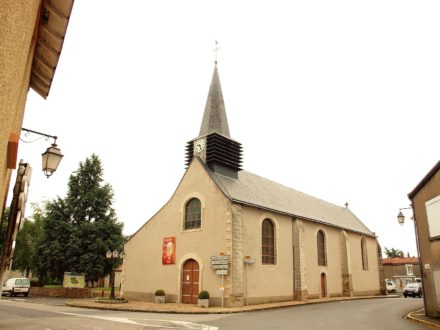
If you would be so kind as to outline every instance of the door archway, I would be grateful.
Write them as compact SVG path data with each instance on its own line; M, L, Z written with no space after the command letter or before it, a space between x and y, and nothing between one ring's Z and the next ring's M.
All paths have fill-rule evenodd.
M321 273L320 279L321 293L321 298L323 298L327 297L327 290L326 275L325 273Z
M182 303L193 304L197 304L199 289L199 265L197 261L193 259L189 259L183 264L182 275L182 290L181 294L182 298Z

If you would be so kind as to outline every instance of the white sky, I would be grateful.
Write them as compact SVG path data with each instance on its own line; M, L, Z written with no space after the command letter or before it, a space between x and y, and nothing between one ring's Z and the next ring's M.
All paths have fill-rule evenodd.
M59 136L58 144L65 156L58 170L49 180L41 172L41 153L50 145L45 140L19 146L19 157L31 163L34 168L28 203L65 195L69 176L87 156L97 152L103 162L105 178L113 187L115 195L114 204L119 220L125 223L124 234L132 234L168 201L184 173L184 144L198 135L213 69L215 39L219 41L218 65L232 138L241 142L244 148L244 168L251 172L339 205L349 202L351 210L377 235L382 246L393 247L417 255L411 211L405 211L408 220L402 228L397 222L398 208L410 205L407 195L439 159L438 146L440 71L440 1L426 1L146 1L76 0L74 6L64 46L49 96L46 102L31 90L29 94L23 127Z

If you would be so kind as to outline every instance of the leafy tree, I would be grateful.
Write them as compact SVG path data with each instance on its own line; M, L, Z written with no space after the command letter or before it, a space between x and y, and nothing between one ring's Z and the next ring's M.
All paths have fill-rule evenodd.
M386 246L384 249L385 254L387 258L399 258L404 257L404 252L399 249L393 249L395 248L388 249Z
M113 198L113 190L109 183L103 183L103 171L101 162L97 155L94 154L83 162L80 162L79 167L69 178L67 195L65 199L59 199L49 204L45 226L45 238L41 245L42 265L41 274L50 270L51 275L60 278L66 270L85 273L87 281L95 281L111 272L111 266L105 257L107 250L121 249L124 242L122 231L123 225L117 221L116 215L112 206Z
M43 232L43 210L37 204L32 205L34 211L31 219L28 218L24 219L23 229L17 233L16 244L12 265L13 270L19 270L27 274L34 269L37 262L36 258L38 250L38 245L41 240Z
M36 254L35 271L39 276L40 282L44 282L48 278L54 280L54 283L61 283L65 271L69 270L72 259L71 260L72 253L70 243L74 234L74 230L69 221L69 217L67 213L64 200L59 197L57 199L47 202L45 206L45 213L43 225L43 233L38 243L37 256Z
M0 253L3 246L3 243L6 237L6 231L8 223L9 213L9 207L6 207L4 212L3 215L1 224L0 247Z

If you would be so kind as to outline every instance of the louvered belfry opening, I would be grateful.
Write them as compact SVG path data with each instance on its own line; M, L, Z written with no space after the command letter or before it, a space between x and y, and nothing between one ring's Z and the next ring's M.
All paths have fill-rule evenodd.
M236 171L240 171L242 162L242 148L241 144L230 139L226 138L221 135L215 133L207 136L207 147L206 162L208 165L215 163L220 164Z
M185 165L187 169L189 165L193 159L194 155L194 145L193 141L188 141L190 142L187 142L185 150Z
M239 171L242 170L242 146L240 143L216 133L213 133L206 136L207 143L206 148L206 163L211 169L213 164L217 164L228 168L235 171ZM194 145L192 140L186 144L186 167L188 167L194 156Z

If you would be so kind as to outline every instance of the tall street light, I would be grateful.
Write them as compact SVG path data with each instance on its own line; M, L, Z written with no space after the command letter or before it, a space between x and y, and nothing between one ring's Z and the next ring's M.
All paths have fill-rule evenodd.
M115 249L114 251L108 250L106 254L106 258L110 261L111 265L110 283L111 287L110 299L115 301L115 292L114 287L115 275L115 271L116 265L118 260L123 259L125 256L124 252L119 252Z

